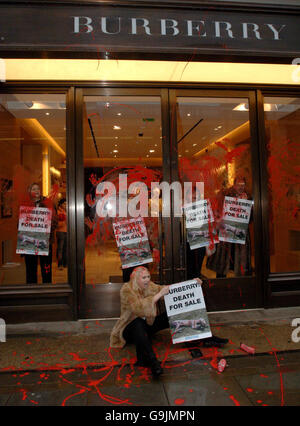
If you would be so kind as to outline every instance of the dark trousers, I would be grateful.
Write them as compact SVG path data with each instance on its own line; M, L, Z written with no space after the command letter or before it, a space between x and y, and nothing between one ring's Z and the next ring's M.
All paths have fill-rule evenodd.
M152 345L151 339L154 334L159 331L164 329L169 328L169 324L167 315L168 314L164 313L157 316L154 322L151 326L147 324L145 320L141 318L137 318L127 325L123 331L123 335L127 343L131 343L135 344L136 348L137 361L143 363L150 363L156 360L156 356L153 350Z
M136 348L137 361L140 363L151 363L156 360L156 356L153 350L152 345L151 339L154 334L159 331L164 329L169 328L169 323L166 311L156 317L154 322L151 326L147 324L145 320L141 318L137 318L130 323L126 326L123 332L123 336L127 343L131 343L135 344ZM185 346L188 348L195 348L199 343L198 339L197 341L193 341L185 342Z
M58 231L56 232L57 246L57 255L58 267L62 266L66 267L67 265L67 233L65 232Z
M25 259L26 271L26 283L31 284L37 283L37 279L38 259L40 259L40 263L42 278L42 283L51 283L52 279L52 246L50 243L49 250L49 255L47 256L30 255L26 254L24 255Z
M190 248L188 243L187 246L186 251L187 259L187 279L193 279L200 276L203 262L204 259L206 254L206 248L204 247L199 248L192 250Z

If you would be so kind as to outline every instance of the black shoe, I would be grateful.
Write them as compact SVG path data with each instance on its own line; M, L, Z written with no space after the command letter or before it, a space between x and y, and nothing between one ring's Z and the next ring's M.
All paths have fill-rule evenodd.
M212 338L215 343L218 343L223 345L227 344L229 340L226 338L221 338L214 335L213 334Z
M151 366L151 370L153 377L157 377L161 375L162 373L163 375L163 370L159 362L158 361L154 361L156 362L153 362Z
M209 348L210 347L221 347L228 343L228 339L226 339L220 338L216 336L212 336L212 337L204 339L203 340L203 347Z
M203 357L203 354L200 349L196 348L192 349L189 349L190 355L191 353L192 358L199 358Z

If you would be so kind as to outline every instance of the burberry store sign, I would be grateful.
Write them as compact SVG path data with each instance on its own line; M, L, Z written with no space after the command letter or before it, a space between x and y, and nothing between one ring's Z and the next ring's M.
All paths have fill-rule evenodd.
M280 56L294 56L299 53L300 23L300 14L256 13L248 10L247 13L225 9L210 9L156 8L95 5L89 6L76 5L30 4L26 6L18 3L11 5L0 5L0 51L47 51L94 52L100 47L110 52L146 52L179 54L183 53L232 54L247 54L260 56L271 53Z

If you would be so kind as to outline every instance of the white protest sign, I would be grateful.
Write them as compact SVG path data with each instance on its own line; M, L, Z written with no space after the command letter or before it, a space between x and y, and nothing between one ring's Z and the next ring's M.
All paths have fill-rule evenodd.
M209 246L212 242L216 244L219 240L213 225L214 219L213 213L211 207L209 200L199 200L199 201L185 205L184 208L186 220L185 223L187 231L187 240L189 243L191 250L202 247Z
M201 286L195 279L170 285L170 293L164 296L165 304L171 330L173 343L180 343L186 341L196 340L212 336L208 319L205 302Z
M250 219L252 206L254 202L251 200L242 199L231 197L226 196L224 199L223 210L223 215L222 220L220 225L219 240L222 241L241 244L245 244L249 221Z
M114 222L113 227L116 240L121 260L123 269L136 266L143 264L152 262L153 260L149 244L146 227L143 218L140 217L135 219L127 219Z
M35 207L21 206L20 208L18 228L18 237L16 253L21 254L49 255L49 240L51 229L52 210L47 208L39 207Z
M49 208L35 207L21 207L20 208L18 230L21 231L28 231L44 233L50 233L51 229L51 222L52 212Z

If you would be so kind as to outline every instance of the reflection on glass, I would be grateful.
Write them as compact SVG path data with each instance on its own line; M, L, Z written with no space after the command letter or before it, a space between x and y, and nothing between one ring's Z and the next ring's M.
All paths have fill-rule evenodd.
M213 227L209 231L210 235L222 232L226 240L214 244L212 239L200 248L191 249L190 244L186 243L188 279L202 274L210 278L252 275L254 263L253 238L253 223L244 225L246 235L244 244L229 242L237 234L238 224L223 220L223 204L226 197L232 197L236 200L252 199L252 178L250 144L249 116L248 99L178 97L177 102L177 130L179 165L181 182L192 182L194 186L192 191L193 197L190 201L196 201L196 193L195 188L196 182L204 182L204 193L201 197L210 201L215 221L207 225Z
M0 285L31 284L53 284L67 282L67 260L63 264L63 268L59 268L57 254L61 251L58 233L63 231L66 236L66 226L62 224L61 217L57 213L57 205L61 199L66 199L66 141L65 134L66 118L65 95L57 94L1 94L0 99L0 146L1 212L0 218L1 252L1 280ZM66 246L62 250L66 259ZM65 212L65 225L67 220Z
M137 212L143 203L143 207L148 204L150 213L151 182L160 182L162 171L161 105L159 97L119 96L88 96L83 99L85 103L84 118L84 176L85 198L85 284L114 283L128 282L132 268L121 268L129 264L128 259L130 253L130 248L124 246L120 257L113 226L122 216L125 220L134 218L129 207L140 194L142 187L146 189L137 206ZM153 217L149 214L143 218L145 225L153 261L144 265L149 267L154 280L158 280L159 270L159 252L158 217ZM134 260L138 263L143 263L147 257L144 248L145 242L140 244L137 256ZM104 201L102 196L108 193L100 193L103 184L109 184L112 189Z
M300 126L299 122L300 114L300 100L297 98L284 98L266 97L264 101L266 135L268 151L269 197L269 230L270 252L270 272L294 272L300 270L300 176L299 170L300 162L300 143L299 139L300 131Z

